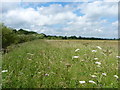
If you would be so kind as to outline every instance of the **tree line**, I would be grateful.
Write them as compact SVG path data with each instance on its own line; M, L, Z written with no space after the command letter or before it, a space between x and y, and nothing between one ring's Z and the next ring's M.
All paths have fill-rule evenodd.
M1 33L2 35L2 48L6 49L7 47L13 44L16 44L25 42L34 40L39 39L52 39L56 40L54 39L59 40L66 40L75 39L82 40L80 39L85 40L117 40L115 38L113 39L102 38L88 37L84 37L78 36L80 37L72 36L67 37L69 36L59 36L45 35L44 33L38 34L38 33L33 31L29 31L22 29L17 30L12 28L10 28L6 26L2 23L1 25L0 23L0 27L1 29L0 30L3 30L1 31L0 32L3 32Z

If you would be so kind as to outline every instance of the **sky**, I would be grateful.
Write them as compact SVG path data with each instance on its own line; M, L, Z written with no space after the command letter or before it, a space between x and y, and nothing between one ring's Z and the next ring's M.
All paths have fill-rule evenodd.
M2 14L2 19L1 17L0 22L3 22L6 26L17 29L17 30L21 28L30 31L34 31L40 33L44 33L48 35L67 36L71 36L75 35L76 36L91 37L110 38L118 38L118 3L116 2L107 2L109 0L104 1L102 0L94 1L96 0L92 0L89 2L3 2L2 5L2 11L0 14Z

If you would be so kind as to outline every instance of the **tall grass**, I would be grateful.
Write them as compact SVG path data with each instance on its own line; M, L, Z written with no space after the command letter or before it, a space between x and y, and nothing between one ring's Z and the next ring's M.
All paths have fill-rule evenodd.
M118 79L114 77L114 75L118 75L118 58L116 58L118 51L117 45L117 41L101 41L75 40L35 40L37 41L28 42L21 44L20 47L16 48L12 51L7 54L3 55L2 69L4 70L8 70L7 72L3 72L2 75L3 88L117 88L118 86ZM102 64L100 65L94 64L96 63L94 62L99 62ZM95 82L96 83L90 83L89 80L91 80ZM77 58L71 58L74 56L80 56ZM97 48L96 46L100 46L102 49ZM97 52L92 52L92 50L97 50ZM85 83L80 83L80 81L85 81ZM76 52L74 51L77 49L81 49ZM92 77L92 75L94 75L97 77ZM105 73L107 75L105 75L101 73Z

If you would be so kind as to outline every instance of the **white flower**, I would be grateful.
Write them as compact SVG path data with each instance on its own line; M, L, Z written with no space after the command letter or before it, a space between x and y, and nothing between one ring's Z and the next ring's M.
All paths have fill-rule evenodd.
M46 73L45 76L49 76L50 75Z
M96 46L97 48L101 50L102 48L100 46Z
M119 77L116 75L113 76L118 79Z
M120 58L120 56L116 56L116 58Z
M29 53L26 54L33 56L35 54Z
M79 56L73 56L72 59L75 58L79 58Z
M89 84L90 83L96 84L97 83L91 80L89 80Z
M75 52L79 51L81 49L76 49Z
M87 83L84 81L79 81L80 84Z
M97 50L92 50L92 52L97 52Z
M94 75L91 75L92 78L93 76L93 78L98 76Z
M8 70L4 70L1 72L8 72Z
M98 60L98 58L94 58L94 60Z
M101 63L99 62L95 62L95 64L101 65Z
M106 76L107 74L106 73L102 73L102 75Z

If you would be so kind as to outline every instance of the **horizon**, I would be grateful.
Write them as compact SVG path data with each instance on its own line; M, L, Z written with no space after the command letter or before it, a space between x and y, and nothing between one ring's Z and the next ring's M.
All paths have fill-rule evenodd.
M108 2L98 1L94 1L92 2L68 2L43 2L45 3L41 2L37 3L38 2L28 2L30 3L22 2L23 3L19 2L14 3L12 2L2 3L2 18L0 21L3 21L4 24L9 27L17 29L17 30L21 28L30 31L34 31L38 33L43 33L47 35L66 36L77 36L88 37L107 38L118 38L118 19L117 21L118 13L117 11L118 7L117 2Z

